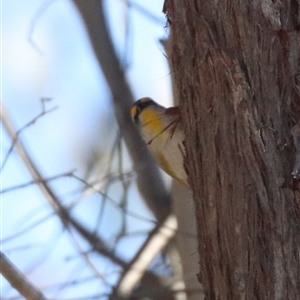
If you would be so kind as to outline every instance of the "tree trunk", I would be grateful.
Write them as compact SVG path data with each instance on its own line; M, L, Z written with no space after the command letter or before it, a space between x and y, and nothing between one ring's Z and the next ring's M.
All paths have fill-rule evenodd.
M179 94L182 116L186 131L186 163L196 209L198 244L200 263L199 280L203 285L206 299L300 299L300 209L299 182L291 176L295 155L295 149L290 131L300 117L299 77L300 71L300 0L273 1L269 0L225 0L221 1L189 0L167 0L164 7L171 29L171 64Z

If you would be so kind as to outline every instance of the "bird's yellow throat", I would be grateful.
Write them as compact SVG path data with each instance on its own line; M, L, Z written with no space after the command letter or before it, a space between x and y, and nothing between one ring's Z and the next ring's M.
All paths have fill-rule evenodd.
M140 116L140 119L142 123L145 127L146 125L147 130L155 132L157 134L162 133L163 131L163 124L160 117L157 113L157 112L150 108L145 108L147 109L144 109Z

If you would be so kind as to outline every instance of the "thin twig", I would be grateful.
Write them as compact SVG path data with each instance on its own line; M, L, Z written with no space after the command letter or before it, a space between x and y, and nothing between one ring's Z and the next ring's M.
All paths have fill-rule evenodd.
M86 263L91 269L94 274L94 278L98 278L102 280L105 284L105 285L110 287L111 289L111 286L106 279L106 277L99 272L96 267L91 261L90 257L89 257L88 253L84 252L74 236L73 236L71 232L70 231L70 236L75 247L77 248L78 252L79 253L80 253L83 259Z
M3 244L15 238L16 238L21 235L32 229L41 224L47 220L55 214L51 213L38 220L32 224L24 228L12 235L7 237L7 238L2 239L1 242Z
M118 209L130 216L138 220L143 221L154 224L158 224L156 223L158 222L150 218L148 218L139 214L129 210L124 207L121 207L118 202L102 192L95 187L91 184L87 183L85 180L74 174L72 174L71 177L77 180L82 183L87 187L95 191L95 193L99 193L99 194L107 199Z
M72 170L72 171L67 172L57 175L48 178L42 179L44 178L37 180L33 180L26 183L14 186L4 189L0 191L0 194L3 194L14 190L19 189L25 188L34 184L50 182L51 181L65 177L71 177L75 171L76 170Z
M37 21L41 18L43 14L47 9L55 0L46 0L48 1L43 1L36 11L34 15L31 20L30 26L28 34L28 39L30 44L36 49L39 54L43 55L43 52L35 42L34 43L33 36L34 32Z
M13 137L12 138L12 143L4 159L0 169L0 173L4 168L6 163L10 155L13 150L16 143L18 139L20 134L27 128L36 123L36 121L45 115L53 111L58 108L57 106L50 109L46 110L45 105L45 101L49 101L50 100L46 98L42 98L42 112L31 120L31 121L26 124L25 125L15 132L15 136Z
M119 203L117 201L110 197L106 194L99 190L97 185L96 183L96 187L92 184L89 183L85 180L81 178L73 173L69 176L77 180L85 185L89 190L93 190L95 192L108 199L116 208L120 210L124 213L138 220L150 223L155 225L155 227L159 228L159 222L147 217L141 215L124 207L121 207ZM188 231L177 230L177 234L181 234L185 236L196 238L195 234ZM173 227L168 227L168 223L164 222L165 223L160 226L168 229L173 230Z

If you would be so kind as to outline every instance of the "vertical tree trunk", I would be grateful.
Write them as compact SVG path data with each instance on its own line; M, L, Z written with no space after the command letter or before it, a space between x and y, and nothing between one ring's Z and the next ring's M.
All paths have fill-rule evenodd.
M196 0L166 0L164 9L170 22L171 34L171 64L181 101L182 116L186 129L186 164L195 201L198 235L198 247L200 258L199 280L203 285L207 299L300 299L300 210L299 183L291 177L295 155L290 130L300 117L299 77L300 73L300 0L273 1L269 0L226 0L218 1Z

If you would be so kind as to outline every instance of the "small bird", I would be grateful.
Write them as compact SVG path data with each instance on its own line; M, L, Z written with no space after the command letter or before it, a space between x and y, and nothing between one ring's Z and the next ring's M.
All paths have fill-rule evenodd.
M154 157L161 168L173 178L184 185L189 186L186 173L184 167L184 162L185 150L184 146L185 134L180 114L179 107L174 107L166 108L158 104L150 98L146 97L139 100L131 107L131 117L138 128L142 137L145 141L149 150Z

